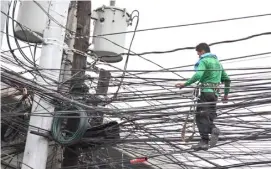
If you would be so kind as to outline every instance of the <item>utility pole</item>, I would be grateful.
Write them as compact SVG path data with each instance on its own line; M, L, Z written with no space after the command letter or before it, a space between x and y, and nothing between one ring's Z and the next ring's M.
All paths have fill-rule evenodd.
M63 56L61 68L61 71L59 79L60 83L62 83L59 87L59 91L62 92L68 92L70 87L69 84L71 77L71 73L73 58L73 52L71 51L65 51L64 53L63 51ZM74 48L75 39L74 37L76 32L77 24L77 19L76 15L77 11L77 1L71 1L69 10L68 14L67 29L71 31L66 31L66 37L65 42L69 48Z
M109 71L102 69L100 69L98 82L96 91L96 95L101 96L107 96L107 93L110 80L111 76L111 73ZM101 125L103 122L103 112L97 112L97 116L99 117L94 119L95 123L95 125ZM94 104L94 106L96 106L99 104Z
M64 53L63 51L63 56L61 70L59 82L63 84L59 86L59 91L62 92L68 92L69 90L70 85L69 87L70 82L72 65L73 59L73 52L71 51L65 51ZM75 38L74 38L77 26L77 16L76 18L77 10L77 1L71 1L69 10L68 15L67 25L66 28L71 31L66 31L66 37L65 42L69 48L74 48Z
M78 1L77 6L77 23L76 36L80 36L83 38L77 38L75 39L74 48L77 50L81 51L86 52L89 46L90 25L91 17L91 2L92 1L89 0L85 1ZM86 67L87 57L76 53L75 52L73 56L72 67L72 75L74 75L73 79L71 81L71 86L72 94L75 93L81 93L81 95L84 91L84 80L85 71L83 71ZM78 147L76 146L70 146L67 148L65 148L63 155L64 157L62 165L62 167L75 166L78 164ZM67 125L68 128L76 128L76 123L71 122L72 120L73 119L69 119Z
M102 69L100 69L99 78L97 87L96 94L106 96L107 94L109 83L111 77L111 73L109 71Z
M77 32L76 30L77 36L79 36L82 38L77 38L75 41L75 49L85 52L86 52L89 46L90 27L91 17L91 1L89 0L85 1L78 1L77 16ZM86 68L86 56L85 56L75 53L73 59L72 67L73 71L72 74L76 74L75 78L76 77L78 77L80 78L85 75L85 71L81 71Z
M36 127L29 127L24 154L22 166L22 169L27 169L31 168L36 169L45 169L47 160L48 152L48 144L49 142L47 138L30 133L30 131L38 131L36 132L50 131L51 129L52 117L31 116L29 124ZM64 41L65 35L65 29L49 18L48 24L44 32L44 43L42 48L39 66L45 69L45 71L41 71L42 74L46 73L52 75L51 78L56 81L60 80L59 79L59 75L60 71L63 48ZM56 21L62 25L66 25L68 9L70 1L57 1L55 0L51 2L50 7L51 10L48 10L50 14ZM32 114L39 113L44 113L53 112L54 108L53 104L49 103L43 98L35 94L34 101L32 107ZM57 90L57 85L54 85L53 81L48 80L45 82L40 76L37 81L39 84L48 86L49 89L53 90ZM51 85L46 85L50 81ZM52 70L46 70L47 69L54 69Z
M73 57L73 52L69 50L67 50L63 52L62 62L60 75L59 79L60 85L58 86L58 90L60 93L67 94L69 93L71 76L71 72ZM77 26L77 19L76 15L77 9L77 1L71 1L70 4L68 12L68 17L66 26L67 30L66 29L65 43L67 44L68 48L72 49L74 48L75 38L74 38ZM53 163L53 168L61 168L63 157L63 148L59 145L56 150L57 154L55 158L55 163Z

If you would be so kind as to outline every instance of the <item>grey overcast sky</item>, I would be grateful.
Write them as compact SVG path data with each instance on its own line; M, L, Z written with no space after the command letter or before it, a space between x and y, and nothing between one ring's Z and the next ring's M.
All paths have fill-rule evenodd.
M270 11L270 0L218 0L207 0L203 1L199 0L188 0L190 1L179 0L116 0L116 6L122 8L126 8L128 12L135 10L140 11L140 17L138 29L151 28L156 27L191 23L236 17L246 16L269 13ZM257 18L240 20L210 24L160 30L141 32L136 33L132 47L132 51L139 53L149 51L160 51L189 46L194 46L201 42L205 42L210 43L219 41L236 39L245 37L254 34L270 31L271 25L271 16ZM217 45L211 48L212 52L222 59L258 53L267 52L270 50L271 36L261 36L245 41L227 44ZM145 57L159 64L164 67L172 67L190 64L194 64L198 58L194 50L187 50L172 53L155 55L155 54L146 55ZM271 62L271 57L238 63L223 64L225 68L270 66ZM158 67L141 59L136 56L131 56L129 62L128 69L158 69ZM110 0L92 0L92 10L104 5L108 5ZM126 39L126 47L128 48L132 35L130 32ZM118 67L123 68L124 61L113 65ZM3 43L2 50L8 50L7 45ZM134 30L135 21L133 25L129 27L129 30ZM193 72L183 75L189 77ZM7 40L4 37L3 41ZM93 24L91 28L93 31Z
M270 1L268 0L216 0L188 0L190 1L181 0L116 0L116 7L125 8L129 11L138 10L140 13L140 17L138 29L150 28L173 25L184 24L230 18L270 13ZM271 16L257 18L240 20L209 24L151 31L141 32L136 33L132 47L132 51L139 53L149 51L160 51L173 49L183 47L194 46L201 42L211 43L220 41L237 39L256 34L270 31L271 25ZM271 36L263 36L240 42L218 45L211 47L212 53L216 54L219 59L223 59L271 51ZM194 64L198 58L194 50L186 50L177 52L165 54L152 54L143 56L167 68L190 64ZM271 57L259 57L255 60L250 60L239 62L231 62L223 64L225 68L262 67L271 65ZM133 70L159 69L160 68L136 56L131 56L129 60L128 69ZM92 7L93 10L103 5L108 5L110 0L92 0ZM128 47L131 39L132 34L127 34L126 47ZM179 74L185 77L190 77L194 72ZM115 65L123 69L124 61ZM167 77L177 77L172 74L167 74ZM133 30L135 24L128 30Z
M138 29L148 28L172 25L183 24L222 19L268 13L270 10L270 1L266 0L256 1L258 0L207 0L203 1L199 0L188 0L190 1L178 0L116 0L116 6L122 8L127 8L128 12L137 9L140 13L140 17ZM269 32L271 27L270 16L258 18L233 21L195 26L149 31L136 33L132 48L133 51L138 53L148 51L159 51L168 50L181 47L194 46L201 42L205 42L209 43L226 40L236 39L263 32ZM270 50L271 36L262 36L250 40L234 43L218 45L211 48L212 52L222 59L257 53L266 52ZM188 50L168 54L152 55L144 56L160 64L165 67L172 67L195 63L198 59L194 50ZM130 58L128 69L156 69L158 68L135 56ZM225 67L239 67L270 66L271 62L271 57L250 62L242 63L242 65L236 64L225 65ZM109 4L109 0L92 0L92 10L104 4ZM127 48L132 34L127 34ZM123 62L117 65L122 66Z

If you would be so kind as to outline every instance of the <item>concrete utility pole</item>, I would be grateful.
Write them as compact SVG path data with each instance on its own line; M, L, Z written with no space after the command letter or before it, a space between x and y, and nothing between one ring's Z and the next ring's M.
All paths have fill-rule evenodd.
M75 41L74 48L81 51L86 52L89 46L90 25L91 17L91 1L89 0L87 1L78 1L77 8L77 23L76 36L80 36L84 37L82 38L75 39ZM84 78L85 72L86 71L82 71L86 66L87 59L86 57L76 53L75 52L73 56L72 69L72 75L74 75L73 79L76 79L71 81L72 92L77 93L83 93L84 89L83 86L84 80L81 80ZM78 152L78 148L75 146L71 146L67 148L64 151L63 155L64 157L62 165L64 167L70 166L74 166L78 164L78 154L74 152ZM70 122L73 119L69 119L68 122L68 128L76 128L76 123Z
M34 127L29 127L24 154L22 166L22 169L27 169L31 168L36 169L45 169L47 160L48 152L48 140L44 137L36 135L30 133L31 130L42 132L45 130L49 131L51 130L52 118L36 116L31 116L29 125ZM40 64L39 63L40 68L51 69L60 69L61 65L61 60L63 51L63 47L65 35L65 29L53 21L49 19L48 25L45 29L44 34L44 43L41 51ZM67 0L63 1L57 1L55 0L51 2L50 8L53 10L49 10L50 15L59 23L65 26L67 21L67 17L68 9L70 1ZM35 94L34 101L32 107L32 114L39 113L44 113L53 112L55 107L39 96ZM52 75L51 78L56 81L60 80L59 79L59 75L60 71L43 71L42 74L45 73ZM42 85L47 85L49 89L56 90L58 85L54 85L51 80L51 85L48 86L46 82L40 77L38 79L38 83ZM38 128L45 129L43 130L37 129ZM51 13L50 11L55 11Z

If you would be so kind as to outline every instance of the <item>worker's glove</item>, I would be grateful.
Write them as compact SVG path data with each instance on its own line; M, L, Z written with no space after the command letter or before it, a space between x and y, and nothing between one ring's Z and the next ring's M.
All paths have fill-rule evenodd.
M228 96L226 95L225 94L222 100L223 103L228 103Z
M174 86L181 89L185 87L184 83L178 83Z

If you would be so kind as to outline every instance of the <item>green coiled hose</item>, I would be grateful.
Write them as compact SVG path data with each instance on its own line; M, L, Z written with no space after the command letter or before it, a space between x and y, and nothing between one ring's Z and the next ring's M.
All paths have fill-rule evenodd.
M68 110L70 110L74 111L79 110L75 113L72 114L77 114L79 115L78 119L80 120L77 128L75 132L70 136L64 136L63 134L63 130L61 129L63 120L66 118L67 120L67 117L54 117L53 119L51 133L52 131L52 136L55 140L61 144L65 145L69 145L74 143L78 141L82 138L86 131L88 126L88 118L86 118L87 114L88 113L81 108L79 107L73 107ZM60 113L56 115L59 116L67 116L67 114L61 113Z

